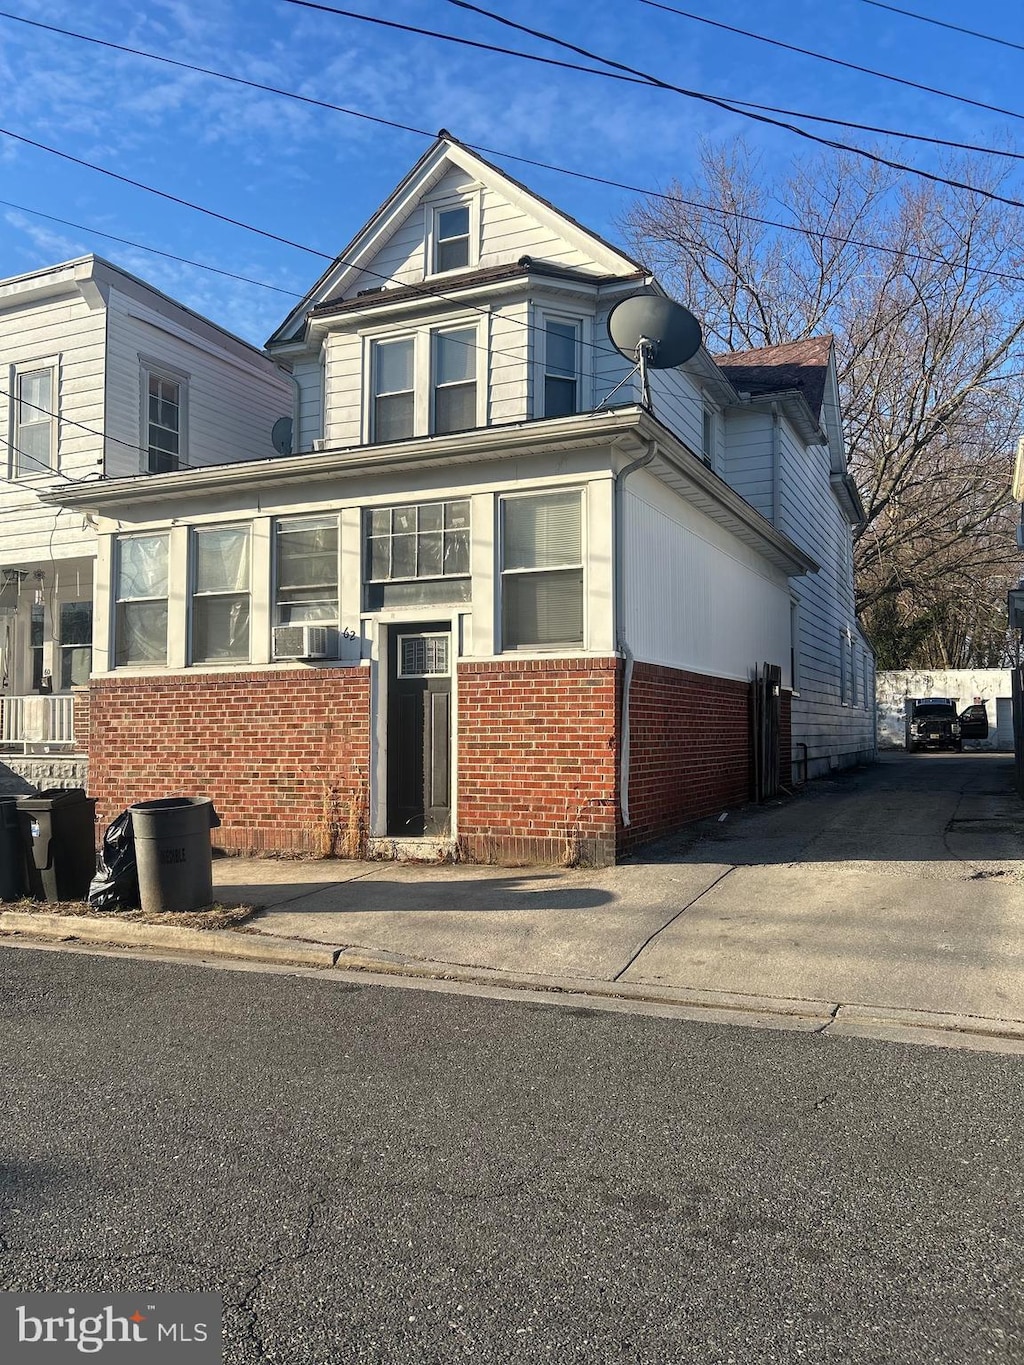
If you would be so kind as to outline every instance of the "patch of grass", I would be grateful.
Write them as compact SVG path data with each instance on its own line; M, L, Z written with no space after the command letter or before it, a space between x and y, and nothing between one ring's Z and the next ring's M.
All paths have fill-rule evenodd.
M244 923L257 913L258 907L244 904L233 905L216 902L206 909L196 911L147 913L141 909L99 910L83 901L61 902L46 902L26 898L16 901L0 903L0 911L9 910L24 914L47 914L71 917L90 917L150 924L165 924L194 929L227 929Z

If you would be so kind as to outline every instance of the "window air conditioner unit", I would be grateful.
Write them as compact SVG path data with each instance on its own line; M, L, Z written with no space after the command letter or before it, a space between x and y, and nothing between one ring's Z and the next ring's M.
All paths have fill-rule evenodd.
M329 639L327 627L314 625L304 624L300 625L281 625L273 628L273 652L275 660L292 659L324 659L329 657L328 645Z

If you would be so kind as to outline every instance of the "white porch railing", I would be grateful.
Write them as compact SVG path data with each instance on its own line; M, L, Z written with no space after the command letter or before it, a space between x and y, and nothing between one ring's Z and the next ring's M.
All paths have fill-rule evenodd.
M0 747L28 752L53 746L74 747L74 698L70 695L33 695L26 696L0 696Z

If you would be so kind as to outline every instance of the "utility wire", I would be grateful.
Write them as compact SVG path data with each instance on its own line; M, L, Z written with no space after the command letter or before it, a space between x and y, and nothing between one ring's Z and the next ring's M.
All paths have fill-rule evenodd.
M939 27L1019 51L1024 51L1024 44L1016 43L1001 37L987 34L904 9L876 0L863 0L863 3Z
M132 47L0 10L0 18L118 52L143 58L197 74L203 74L261 92L272 94L397 130L428 137L434 134L417 127L264 83L143 49ZM897 129L834 118L803 111L756 103L722 96L731 103L742 107L874 134L1003 158L1024 160L1024 154ZM569 69L643 86L652 84L649 80L593 67L564 63ZM382 25L408 30L410 26L379 20ZM527 160L506 152L492 152L512 160ZM527 53L512 54L532 60L545 60ZM506 49L482 45L495 52L506 53ZM429 30L413 29L415 33L434 35ZM348 16L348 11L331 11ZM467 41L450 36L450 41ZM486 153L490 149L478 148Z
M480 144L466 142L467 147L482 154L549 171L586 182L675 203L698 210L737 218L785 231L894 255L901 255L924 264L942 264L942 258L901 250L839 234L813 233L799 226L684 199L679 195L576 170ZM338 105L277 87L266 85L140 49L128 47L0 11L0 17L97 45L267 92L433 140L436 135L432 131L382 118L347 106ZM748 107L772 111L877 133L887 136L911 138L953 148L1024 160L1024 154L931 138L902 131L823 118L813 115L735 101ZM25 206L11 205L23 211L103 236L193 266L298 297L302 296L263 281L249 280L204 263L112 236L97 229L71 223ZM1024 278L1012 273L980 268L974 273L1015 283L1024 282ZM612 73L587 68L597 74L614 78ZM391 277L377 276L389 283ZM512 53L525 58L530 54ZM431 31L415 30L424 34Z
M649 84L760 123L785 130L814 143L857 156L886 167L911 174L932 182L963 190L1012 207L1024 207L1024 201L1016 200L965 182L955 180L859 147L822 137L794 124L751 111L722 98L675 85L643 71L601 56L553 35L523 25L464 0L447 0L448 4L483 15L497 22L606 64L614 69L645 78ZM308 0L283 0L288 4L328 12L367 23L393 26L390 22ZM463 41L445 33L416 28L416 32L445 41ZM544 59L510 49L502 49L504 55L532 61Z
M894 75L863 66L811 50L803 48L757 33L676 8L659 0L639 0L644 5L725 31L850 70L987 111L1020 120L1024 120L1024 113L1003 108Z
M129 450L149 456L149 447L126 441L59 414L47 408L31 402L0 387L0 397L6 398L19 407L32 409L57 421L59 425L74 427L107 442L112 442ZM19 454L39 465L48 473L57 475L75 483L88 482L88 478L73 479L25 452L19 450ZM178 460L181 468L199 468L184 461Z
M118 243L183 264L196 267L230 279L288 295L295 298L301 298L305 296L280 286L229 271L104 231L92 226L77 223L23 205L0 199L0 206L15 210Z

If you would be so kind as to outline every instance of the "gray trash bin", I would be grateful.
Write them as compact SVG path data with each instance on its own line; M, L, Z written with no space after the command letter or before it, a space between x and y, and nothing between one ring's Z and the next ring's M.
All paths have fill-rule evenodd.
M0 901L15 901L24 896L26 891L25 876L25 849L18 815L17 802L15 796L0 796Z
M209 798L175 797L139 803L130 807L134 837L141 906L144 911L154 913L198 910L210 905L213 899L211 829L220 826L220 821Z
M36 899L51 902L84 900L96 869L95 799L87 797L84 788L54 788L42 791L38 795L17 798L18 817L27 854L26 861L28 894Z

